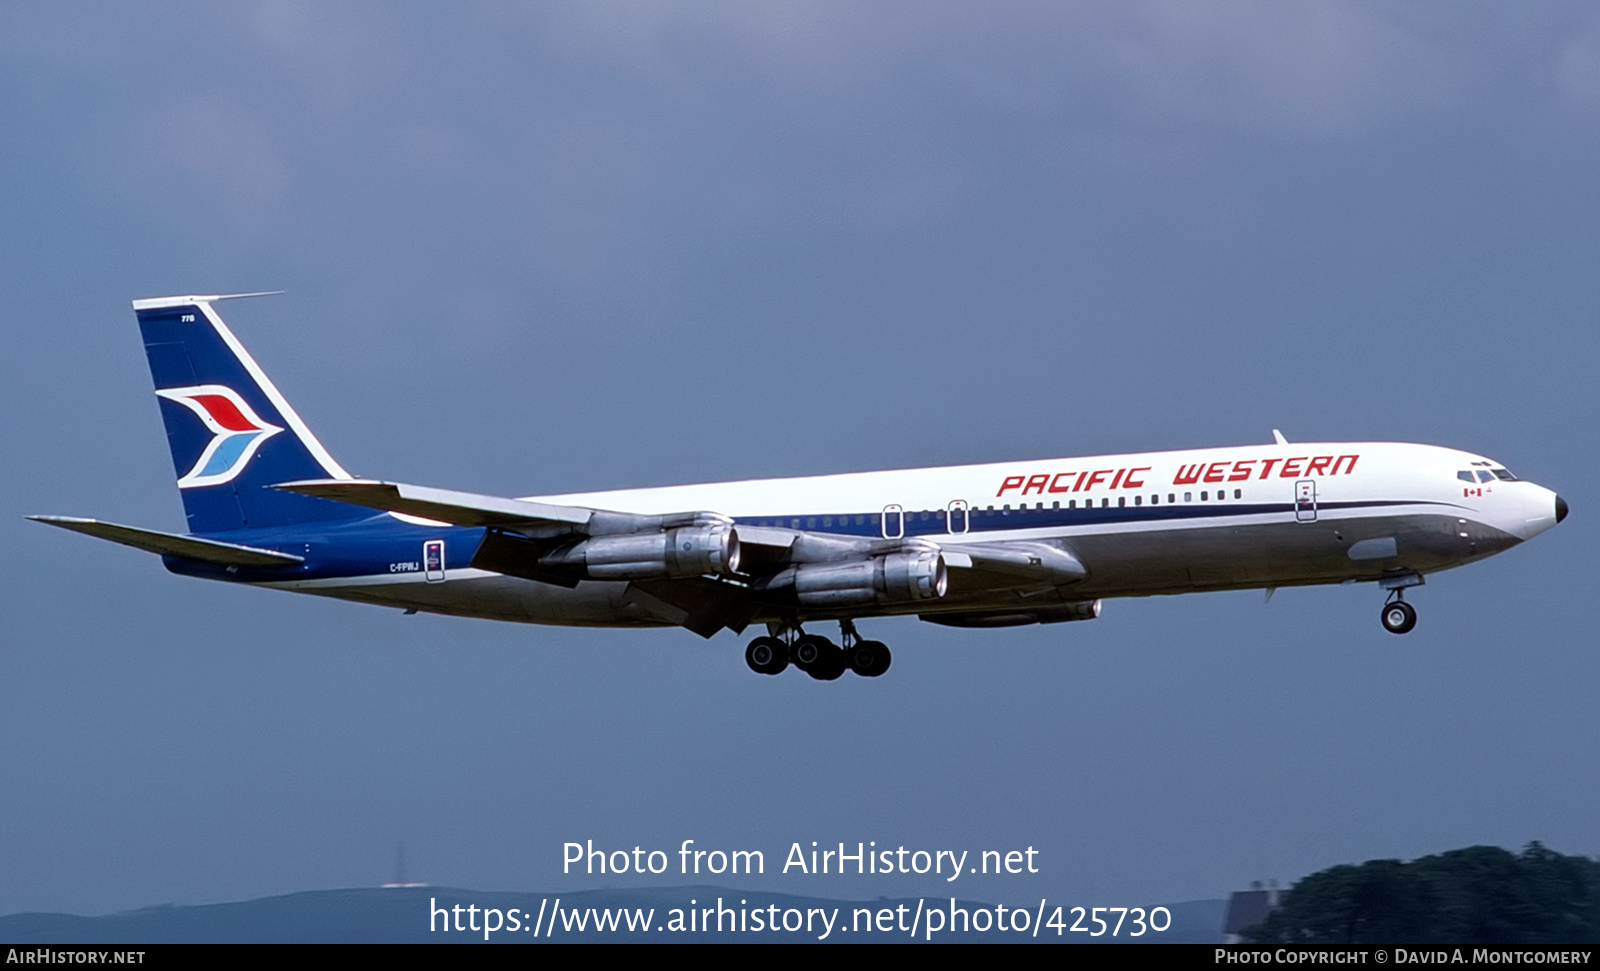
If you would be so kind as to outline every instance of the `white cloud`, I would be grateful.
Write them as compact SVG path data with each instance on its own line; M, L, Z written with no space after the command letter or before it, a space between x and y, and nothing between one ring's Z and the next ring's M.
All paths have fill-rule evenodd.
M1262 2L1255 0L1223 4L1198 4L1156 0L1128 7L1111 40L1119 80L1150 110L1196 120L1292 128L1314 132L1349 131L1396 115L1433 108L1446 93L1449 72L1442 54L1414 36L1354 5Z
M264 121L240 105L213 99L195 99L162 110L140 133L139 139L160 167L177 171L224 195L232 204L254 209L278 202L289 189L288 170Z
M1575 101L1592 106L1600 104L1600 35L1590 33L1570 42L1561 53L1556 66L1556 76L1562 91Z
M300 86L318 115L337 116L400 80L407 63L402 43L393 25L390 7L367 2L309 3L302 0L263 0L232 9L247 40L278 70Z

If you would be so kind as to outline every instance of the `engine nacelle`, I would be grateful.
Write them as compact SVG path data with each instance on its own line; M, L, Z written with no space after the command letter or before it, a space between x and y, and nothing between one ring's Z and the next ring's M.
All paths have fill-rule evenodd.
M801 605L815 607L849 606L869 603L890 604L914 603L944 597L948 582L947 569L941 554L934 549L890 554L866 560L837 563L803 564L785 571L773 580L767 589L786 594Z
M652 532L592 537L542 560L542 565L557 569L581 569L586 576L595 579L618 580L681 578L711 574L732 575L738 572L740 549L736 531L731 525L720 524L707 526L690 526Z

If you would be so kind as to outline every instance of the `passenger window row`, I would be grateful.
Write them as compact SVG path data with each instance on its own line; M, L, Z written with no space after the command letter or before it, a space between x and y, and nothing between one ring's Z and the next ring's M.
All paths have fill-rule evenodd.
M766 519L759 521L756 525L810 529L834 527L836 519L839 527L877 525L881 518L876 515L843 515L815 517L792 517L788 519ZM949 517L947 510L904 511L903 516L906 521L926 522L930 519L945 523ZM992 504L984 508L973 507L969 510L958 510L958 524L968 515L977 516L997 513L1008 516L1013 510L1009 502L998 509ZM1214 498L1211 490L1200 490L1199 501L1205 502L1227 500L1226 490L1215 490ZM1081 509L1111 508L1111 497L1100 497L1097 507L1094 499L1084 499ZM1162 504L1162 495L1156 493L1148 495L1149 504L1153 506ZM1116 505L1119 509L1129 506L1129 496L1119 496ZM1164 502L1169 505L1178 503L1177 493L1167 493ZM1145 495L1132 496L1132 506L1142 506L1145 502ZM1182 502L1195 503L1195 492L1185 491ZM1066 509L1080 509L1078 500L1066 500ZM1471 472L1459 472L1457 477L1471 483ZM1061 501L1052 501L1050 510L1057 511L1063 508ZM1034 511L1044 511L1045 505L1041 500L1032 507ZM1232 499L1242 499L1242 489L1234 489ZM1029 506L1024 503L1018 505L1015 512L1029 511Z

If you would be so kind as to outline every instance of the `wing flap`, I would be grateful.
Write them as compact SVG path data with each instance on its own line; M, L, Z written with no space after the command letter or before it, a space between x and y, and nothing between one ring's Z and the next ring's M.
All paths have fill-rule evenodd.
M747 627L757 610L757 605L751 601L746 590L742 587L709 578L700 577L674 580L632 581L630 587L667 605L682 616L673 618L679 625L705 638L710 638L726 626L737 634Z
M28 516L29 519L156 554L180 557L227 566L250 567L284 567L304 563L304 557L272 550L80 518L53 516Z

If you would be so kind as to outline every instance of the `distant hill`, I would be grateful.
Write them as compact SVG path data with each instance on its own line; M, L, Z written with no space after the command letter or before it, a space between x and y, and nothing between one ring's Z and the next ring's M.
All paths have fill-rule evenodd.
M559 894L472 891L440 887L371 888L304 892L243 902L194 906L165 905L98 917L33 912L0 917L0 945L110 945L189 943L484 943L483 931L443 929L445 921L484 926L486 912L503 927L488 938L497 943L572 942L814 942L824 931L820 912L838 912L827 941L903 943L911 934L898 928L913 921L918 898L848 901L700 886L658 889L608 889ZM1166 933L1144 935L1143 942L1220 943L1224 900L1202 900L1168 905L1173 921ZM932 940L951 942L1059 941L1088 943L1112 939L1040 928L1037 939L1030 933L963 930L936 930ZM686 909L716 909L719 896L724 910L722 930L702 930L697 912L690 931ZM859 908L870 908L874 920L888 909L890 930L850 930L851 919ZM756 911L763 926L775 917L793 927L810 915L811 930L756 930ZM957 901L955 908L971 913L982 909L994 915L994 904ZM942 898L939 920L949 920L950 898ZM916 940L926 940L927 913L922 915ZM428 929L434 905L448 909L444 917L433 914L434 931ZM675 910L684 930L669 928ZM549 926L552 913L559 914L553 934ZM605 921L609 929L596 929L596 921ZM648 914L649 930L638 929ZM728 929L740 920L744 930Z

